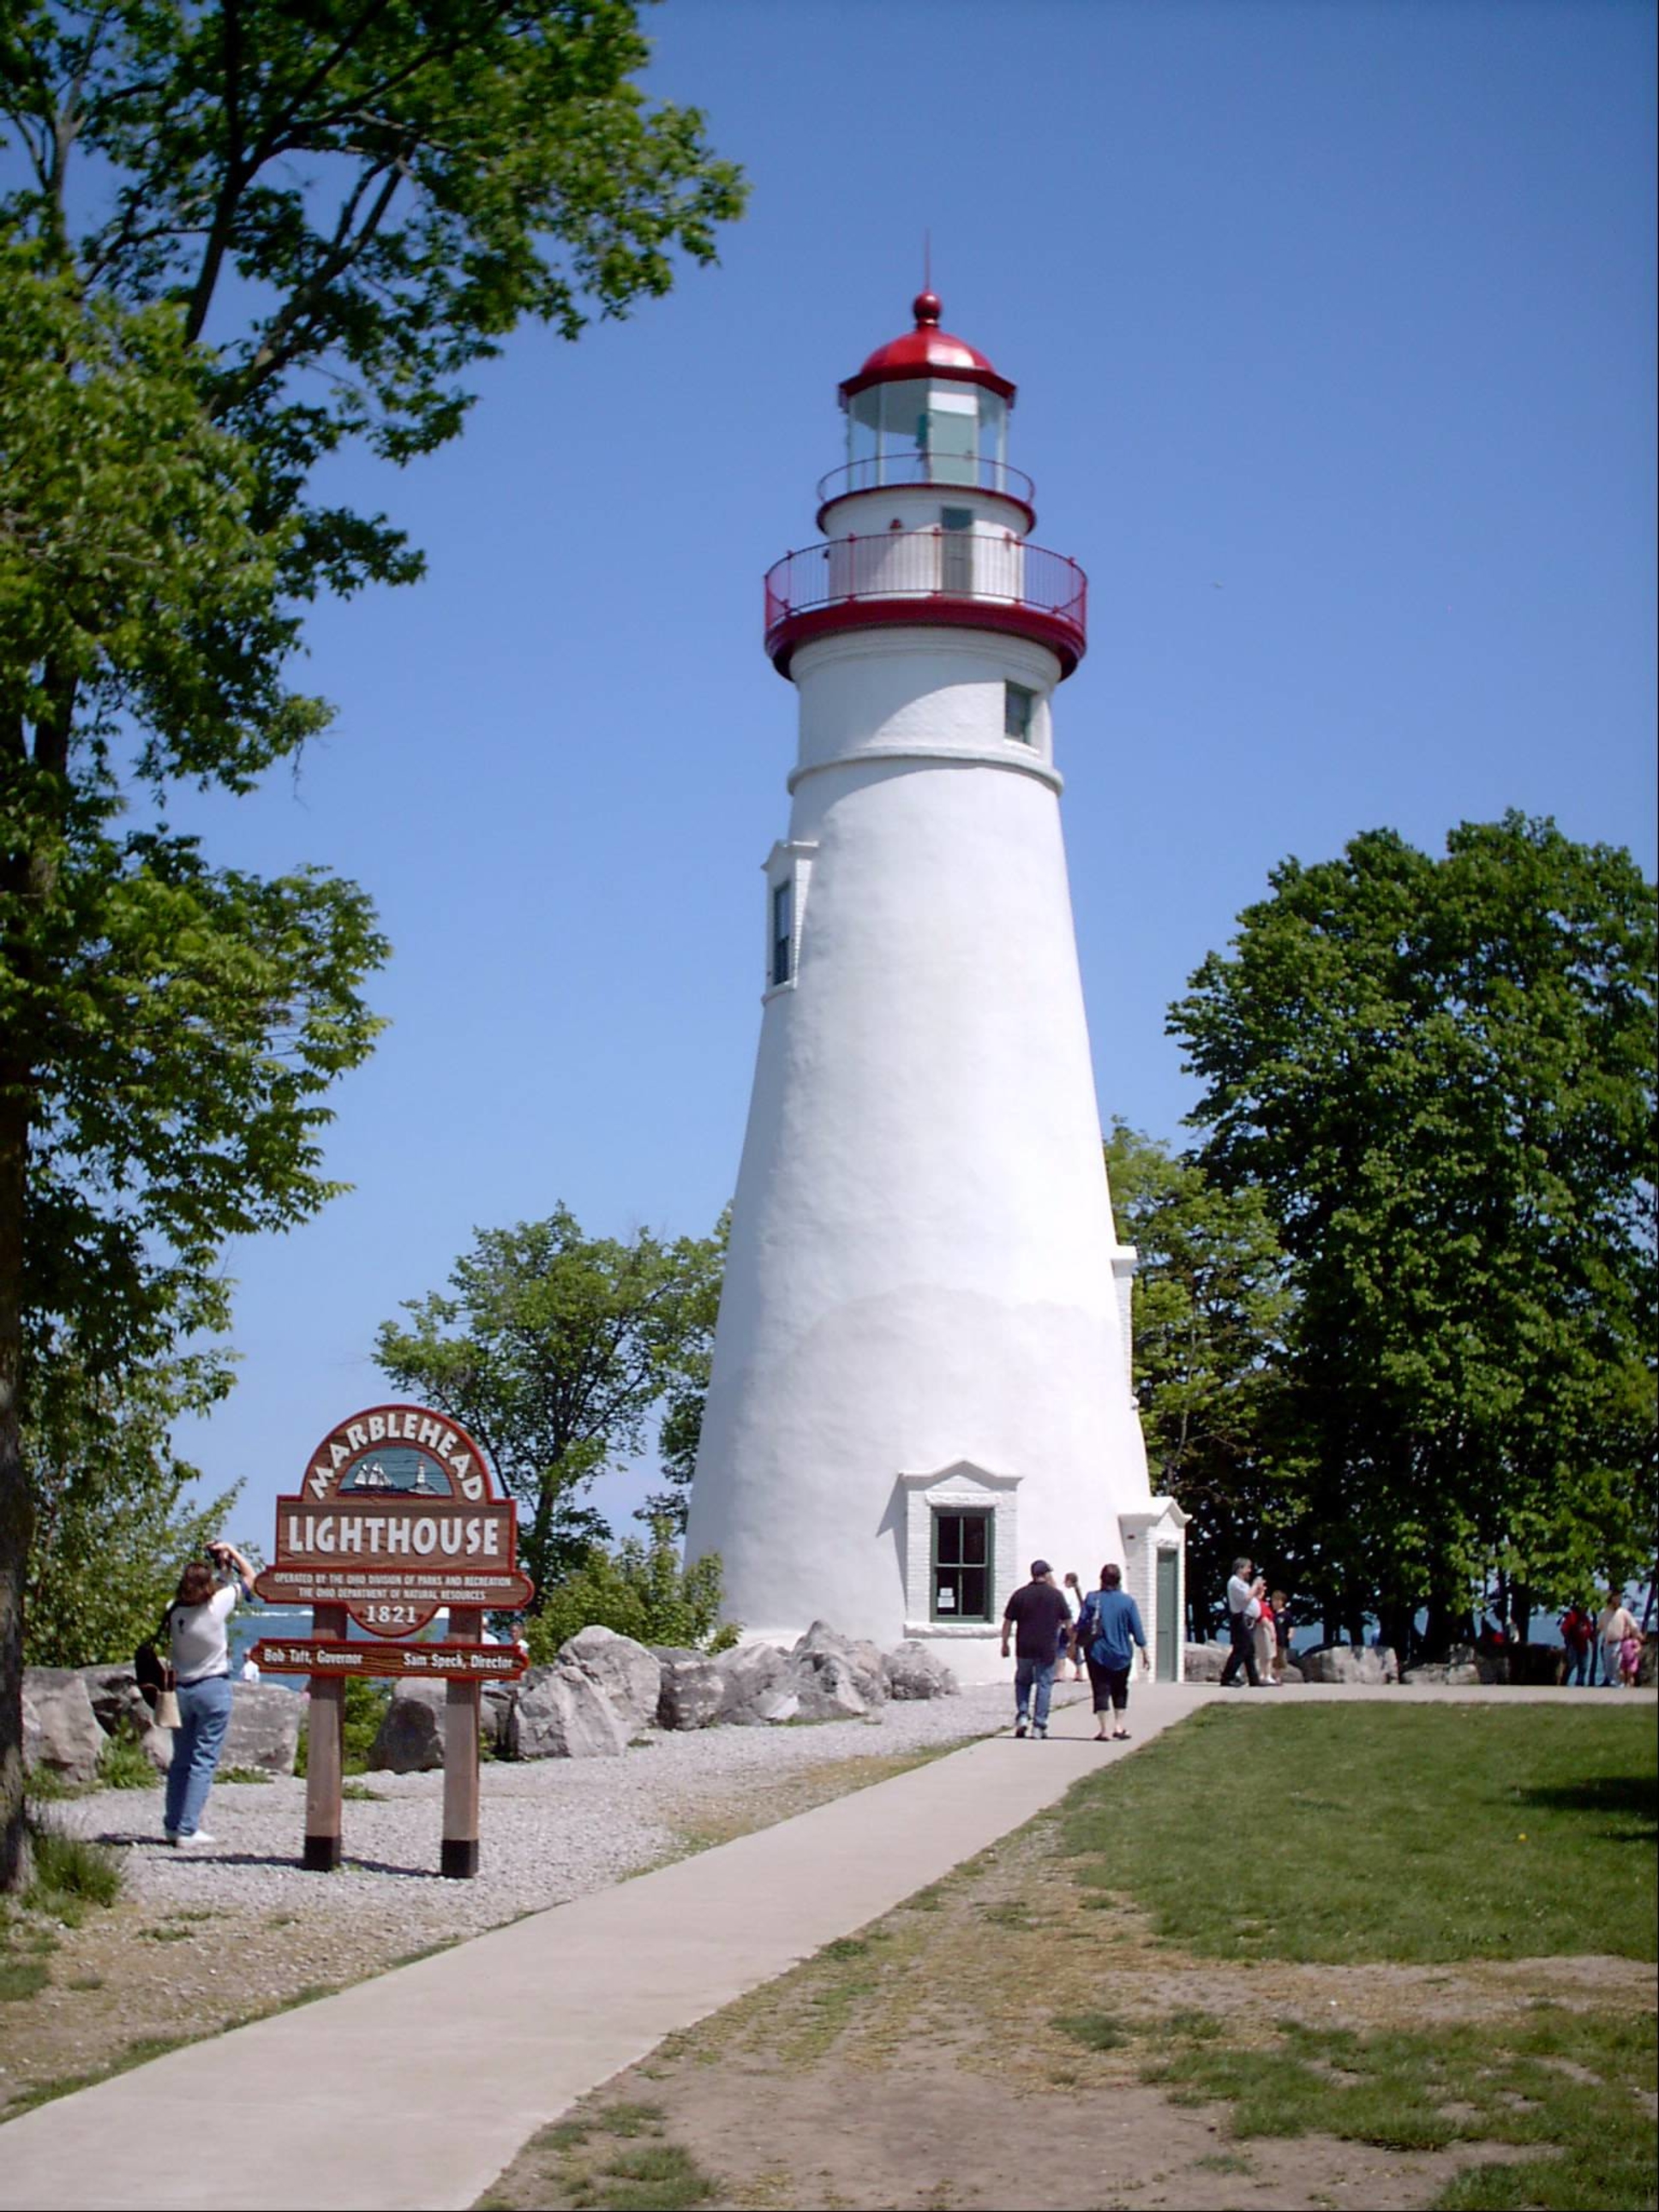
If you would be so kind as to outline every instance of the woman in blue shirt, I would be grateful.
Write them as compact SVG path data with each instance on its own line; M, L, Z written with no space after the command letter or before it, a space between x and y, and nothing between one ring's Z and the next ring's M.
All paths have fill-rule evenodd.
M1092 1688L1097 1741L1108 1739L1106 1717L1109 1707L1115 1722L1109 1733L1114 1740L1127 1740L1130 1733L1124 1723L1134 1650L1138 1647L1143 1672L1148 1669L1150 1662L1140 1617L1134 1599L1121 1589L1121 1568L1109 1564L1101 1569L1101 1588L1086 1597L1076 1627L1074 1648L1083 1650Z

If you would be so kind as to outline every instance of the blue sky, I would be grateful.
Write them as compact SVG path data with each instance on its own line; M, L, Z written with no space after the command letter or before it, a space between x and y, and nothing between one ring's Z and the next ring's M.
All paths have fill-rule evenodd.
M397 951L373 995L392 1024L372 1063L339 1088L327 1164L356 1188L301 1232L234 1249L241 1381L228 1404L178 1438L215 1485L246 1479L234 1529L269 1542L272 1502L332 1423L382 1394L369 1353L376 1322L440 1283L475 1231L569 1206L593 1233L706 1231L734 1185L757 1030L762 860L785 825L795 700L760 650L761 575L775 557L813 538L812 484L842 457L835 385L908 321L927 228L945 322L1019 384L1010 457L1037 482L1037 542L1077 557L1091 574L1091 654L1056 702L1067 845L1102 1111L1176 1140L1195 1093L1164 1029L1166 1006L1285 854L1317 860L1384 823L1434 850L1451 824L1518 807L1655 862L1654 9L1611 1L1115 4L1115 0L672 0L647 13L653 91L704 107L714 143L749 171L753 201L714 269L573 347L527 330L489 370L464 440L404 473L354 464L348 495L392 513L430 556L424 584L317 611L306 679L338 708L331 734L254 799L191 809L217 859L268 869L321 862L368 885ZM594 1500L623 1522L646 1484L637 1471L607 1480Z

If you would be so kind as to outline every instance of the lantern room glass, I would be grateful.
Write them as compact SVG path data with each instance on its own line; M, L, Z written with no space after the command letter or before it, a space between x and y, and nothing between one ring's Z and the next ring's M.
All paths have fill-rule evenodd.
M884 485L923 483L974 484L993 490L1004 489L1006 459L1007 404L1001 396L975 385L941 378L906 379L869 386L847 401L848 456L851 489L869 489Z

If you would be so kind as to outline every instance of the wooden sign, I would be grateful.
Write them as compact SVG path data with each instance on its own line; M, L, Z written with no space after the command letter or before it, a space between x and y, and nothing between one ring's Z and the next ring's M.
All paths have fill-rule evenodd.
M514 1647L482 1644L484 1611L522 1609L535 1592L516 1565L516 1507L498 1493L484 1455L460 1426L423 1407L381 1405L352 1416L330 1432L310 1459L299 1494L278 1498L276 1553L254 1587L269 1601L313 1607L313 1637L260 1644L255 1658L275 1670L310 1674L305 1867L327 1871L341 1863L343 1684L351 1676L418 1676L447 1681L442 1874L466 1877L478 1869L479 1684L521 1674L525 1660ZM349 1618L375 1638L410 1638L447 1607L447 1644L349 1643Z
M409 1645L312 1638L308 1639L258 1642L250 1655L263 1670L323 1675L423 1678L430 1680L512 1680L524 1674L529 1663L527 1655L517 1645L447 1644Z

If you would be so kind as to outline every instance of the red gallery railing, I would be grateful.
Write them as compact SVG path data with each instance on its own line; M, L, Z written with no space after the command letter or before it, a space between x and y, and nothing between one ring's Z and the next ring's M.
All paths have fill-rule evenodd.
M937 621L1030 634L1056 649L1068 674L1086 647L1086 575L1073 560L1017 538L935 528L919 532L890 532L838 539L790 552L765 577L766 650L781 667L793 646L827 629L857 626L860 622Z

